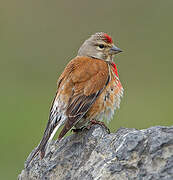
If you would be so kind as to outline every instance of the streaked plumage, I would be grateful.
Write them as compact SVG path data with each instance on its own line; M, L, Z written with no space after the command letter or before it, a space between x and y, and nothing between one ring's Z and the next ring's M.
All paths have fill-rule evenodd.
M57 87L57 92L55 97L51 108L49 120L42 139L40 143L31 156L28 160L28 164L38 152L41 152L41 157L44 157L47 144L54 136L57 130L63 125L64 125L59 135L59 140L73 127L80 129L88 125L92 119L97 120L107 119L108 122L112 117L116 109L119 108L121 98L123 94L123 89L121 84L119 78L116 67L112 60L114 55L122 51L113 44L111 37L104 33L97 33L92 35L89 39L85 41L79 50L78 56L71 60L66 67L64 71L61 75L58 80Z

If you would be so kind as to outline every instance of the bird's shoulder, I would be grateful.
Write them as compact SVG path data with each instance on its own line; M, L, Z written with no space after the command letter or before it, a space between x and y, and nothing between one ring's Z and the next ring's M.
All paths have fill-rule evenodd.
M105 61L97 59L86 57L77 56L77 57L73 59L68 63L60 77L58 81L58 86L59 86L65 83L62 83L68 81L72 86L76 86L76 88L81 88L81 87L85 88L86 95L87 95L97 90L101 89L104 85L107 79L109 72L107 63Z
M81 82L86 80L90 78L94 75L101 71L104 72L106 72L108 69L107 63L105 61L98 59L91 58L89 57L81 56L77 56L77 57L73 59L69 62L65 68L63 73L61 75L59 79L61 79L67 76L70 76L72 78L73 82Z

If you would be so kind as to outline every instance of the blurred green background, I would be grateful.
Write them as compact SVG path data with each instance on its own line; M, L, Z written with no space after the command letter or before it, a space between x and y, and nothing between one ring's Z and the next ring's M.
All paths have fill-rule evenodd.
M128 1L114 0L104 1L100 0L91 1L83 1L79 0L73 1L62 1L54 0L50 1L42 0L12 0L14 1L1 0L0 5L0 95L0 113L1 117L0 142L0 179L7 180L12 179L16 179L23 167L24 161L33 148L37 145L41 138L48 119L50 105L56 90L56 82L58 77L70 59L76 56L77 51L83 41L95 32L104 31L112 36L116 45L124 50L115 60L118 65L120 77L125 90L125 94L121 106L120 110L117 111L114 119L109 125L114 132L118 127L140 128L146 128L157 125L169 126L173 124L173 68L173 0L147 0L143 1L135 0Z

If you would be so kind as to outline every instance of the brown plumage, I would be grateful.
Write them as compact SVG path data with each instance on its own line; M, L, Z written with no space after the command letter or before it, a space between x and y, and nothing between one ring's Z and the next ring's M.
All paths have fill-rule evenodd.
M49 120L42 139L38 146L28 159L28 164L38 152L41 152L41 158L43 158L45 154L46 148L48 143L53 137L58 129L63 125L64 126L60 133L58 138L59 140L73 127L80 129L86 127L92 123L92 119L96 122L104 118L110 120L116 108L119 108L120 98L123 93L123 89L121 85L117 71L116 66L113 62L113 56L122 51L114 45L111 38L107 34L103 33L96 33L83 43L81 47L78 52L78 56L71 60L66 67L64 71L61 75L58 80L57 88L57 92L55 97L51 108Z
M77 57L70 62L62 75L59 80L60 84L59 85L59 93L64 94L65 97L68 97L65 103L67 103L68 104L66 112L66 114L68 118L63 129L62 130L59 136L60 140L68 131L70 129L78 122L78 120L86 114L91 106L95 101L98 96L102 91L105 86L108 79L109 74L108 70L108 66L104 61L97 59L93 60L92 58L84 57ZM68 84L63 88L64 82L65 84L68 80Z

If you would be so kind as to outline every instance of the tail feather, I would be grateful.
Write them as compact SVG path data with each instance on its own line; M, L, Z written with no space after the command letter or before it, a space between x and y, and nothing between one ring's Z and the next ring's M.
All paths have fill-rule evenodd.
M40 153L41 160L42 159L43 159L45 155L45 151L49 138L50 137L44 136L43 137L39 144L30 154L25 163L25 165L26 169L34 158L35 157Z
M35 157L40 153L41 160L42 159L43 159L45 155L46 150L48 143L48 141L51 141L54 136L56 132L59 128L59 127L63 125L64 122L60 122L56 124L54 124L52 125L48 123L48 124L44 132L43 138L42 139L37 147L33 150L29 156L26 161L25 166L27 168L33 159Z
M32 160L39 152L39 147L36 147L30 154L27 159L25 163L25 168L28 168L29 165Z

